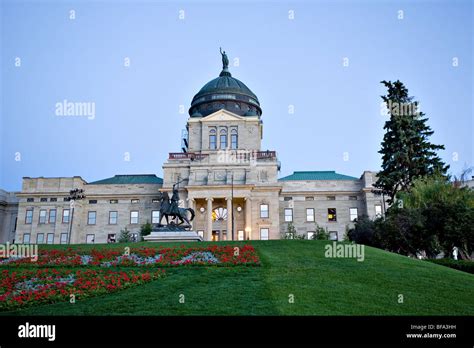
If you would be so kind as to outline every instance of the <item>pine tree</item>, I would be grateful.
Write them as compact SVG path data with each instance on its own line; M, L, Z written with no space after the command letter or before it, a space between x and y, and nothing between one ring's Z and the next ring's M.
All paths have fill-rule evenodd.
M389 197L389 204L393 202L398 191L408 191L414 179L436 173L445 175L448 168L437 154L437 150L443 150L445 146L432 144L428 138L434 133L426 123L428 119L423 112L419 111L418 101L413 102L413 97L408 96L408 89L398 80L394 82L388 81L381 82L388 90L387 95L381 96L387 107L390 119L385 123L384 129L386 130L379 153L382 154L382 169L379 173L375 187L382 189Z

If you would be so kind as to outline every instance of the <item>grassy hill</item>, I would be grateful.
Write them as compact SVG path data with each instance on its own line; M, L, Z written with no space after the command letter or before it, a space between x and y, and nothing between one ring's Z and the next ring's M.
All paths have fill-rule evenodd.
M326 241L310 241L283 240L279 241L252 241L260 256L262 267L218 267L166 268L167 277L138 287L103 296L80 301L74 304L60 303L29 308L7 314L22 315L474 315L474 275L424 261L409 258L370 247L365 247L365 260L359 263L356 259L338 258L324 258ZM116 245L93 245L94 248L118 247ZM185 304L179 302L179 294L185 294ZM403 295L403 303L398 302L399 294ZM289 302L290 295L294 295L294 303ZM243 245L238 242L224 244ZM65 246L53 246L60 249Z

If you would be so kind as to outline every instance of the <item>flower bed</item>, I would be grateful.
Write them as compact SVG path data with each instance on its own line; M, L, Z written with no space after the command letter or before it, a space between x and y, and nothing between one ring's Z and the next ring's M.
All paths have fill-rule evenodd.
M156 266L163 267L168 266L203 265L232 266L241 265L252 266L256 266L260 265L260 261L254 248L250 245L245 245L240 247L232 246L225 246L211 245L206 247L190 247L186 246L174 247L160 247L156 248L152 247L146 247L130 248L128 253L124 255L124 249L94 249L87 251L76 248L74 249L70 248L63 250L52 250L48 249L39 251L38 260L34 261L28 258L21 258L0 260L0 267L27 266L45 267L60 266L76 267L85 266L95 266L106 267L121 266L125 267L146 266Z
M89 297L112 292L149 282L164 275L164 270L146 271L130 271L94 270L51 269L43 268L34 270L25 268L16 270L2 270L0 281L0 311L12 310L36 304L70 301L72 295L78 300Z

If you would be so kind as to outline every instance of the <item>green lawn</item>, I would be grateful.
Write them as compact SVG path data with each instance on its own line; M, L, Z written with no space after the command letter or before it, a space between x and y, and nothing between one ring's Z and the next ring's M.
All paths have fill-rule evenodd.
M282 240L278 241L252 241L262 260L262 267L216 267L166 268L167 276L160 280L112 294L76 302L75 304L63 303L33 307L3 314L26 315L474 315L474 275L431 263L409 258L370 247L365 247L365 260L361 262L351 259L324 258L324 246L329 242L319 241ZM185 295L185 303L178 302L180 294ZM94 247L117 247L117 245L95 245ZM289 294L294 295L294 303L289 303ZM404 303L398 303L399 294L403 295Z

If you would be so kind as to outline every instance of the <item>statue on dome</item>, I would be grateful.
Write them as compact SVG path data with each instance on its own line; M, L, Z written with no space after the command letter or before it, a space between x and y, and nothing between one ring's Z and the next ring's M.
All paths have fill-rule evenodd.
M228 69L229 61L228 57L227 56L225 51L222 51L222 49L220 46L220 52L222 56L223 69L226 70Z

